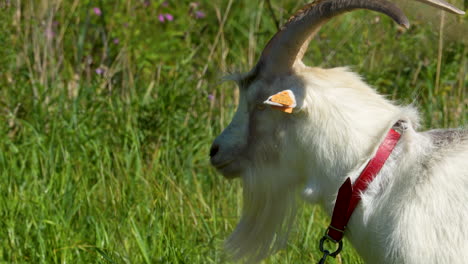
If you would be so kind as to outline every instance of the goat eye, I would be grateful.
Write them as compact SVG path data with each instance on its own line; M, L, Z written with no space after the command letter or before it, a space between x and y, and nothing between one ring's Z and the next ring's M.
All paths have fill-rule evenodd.
M256 107L257 110L263 110L267 107L263 104L257 104Z

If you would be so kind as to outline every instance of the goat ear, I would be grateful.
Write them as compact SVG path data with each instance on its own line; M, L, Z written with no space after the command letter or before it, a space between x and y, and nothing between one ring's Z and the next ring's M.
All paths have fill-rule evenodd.
M295 95L292 90L285 90L270 96L265 102L264 100L264 104L269 105L273 108L283 112L291 114L293 111L297 106L296 96Z

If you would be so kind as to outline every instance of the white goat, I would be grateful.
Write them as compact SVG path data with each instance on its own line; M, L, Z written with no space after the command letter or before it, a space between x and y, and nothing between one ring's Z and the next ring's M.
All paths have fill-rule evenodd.
M253 262L260 261L283 246L293 222L296 209L296 194L302 190L306 201L320 204L331 214L340 185L349 177L354 182L368 160L372 158L391 127L396 123L404 124L404 130L397 145L381 170L365 191L346 228L346 236L367 263L468 263L468 130L455 129L417 132L419 120L417 111L411 107L401 107L387 100L346 68L323 69L306 67L301 60L310 41L323 23L337 15L359 8L377 11L387 15L404 27L409 27L408 20L398 7L385 0L317 0L296 13L268 43L258 63L250 72L231 77L240 87L240 102L232 122L214 142L210 152L211 162L226 178L241 177L243 181L244 203L242 218L226 244L234 258ZM419 0L453 13L465 14L460 10L441 0ZM282 91L283 97L275 98Z

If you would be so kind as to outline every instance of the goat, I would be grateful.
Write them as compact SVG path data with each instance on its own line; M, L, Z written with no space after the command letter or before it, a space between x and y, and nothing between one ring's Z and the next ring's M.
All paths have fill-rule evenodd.
M385 0L318 0L297 11L266 45L256 66L250 72L227 77L237 83L240 91L238 108L230 124L214 141L210 150L211 164L227 178L241 178L243 182L243 207L241 219L232 235L226 242L226 247L234 259L243 259L249 262L257 262L274 253L284 245L294 221L298 192L307 202L320 204L331 215L340 185L348 178L355 181L362 168L373 155L389 130L397 121L404 125L404 131L394 150L381 170L365 191L346 228L346 236L366 263L465 263L468 257L468 130L454 129L418 132L419 118L417 110L410 106L398 106L383 97L347 68L324 69L307 67L302 61L307 46L322 25L335 16L357 9L367 9L385 14L404 27L409 28L408 19L396 5ZM461 10L441 0L417 0L455 14L465 14Z

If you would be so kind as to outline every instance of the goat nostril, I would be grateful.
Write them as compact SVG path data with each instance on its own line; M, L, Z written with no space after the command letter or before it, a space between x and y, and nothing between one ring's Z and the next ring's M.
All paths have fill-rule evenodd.
M210 156L211 158L215 156L219 150L219 145L215 144L213 144L210 150Z

